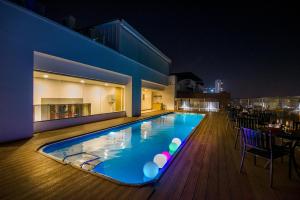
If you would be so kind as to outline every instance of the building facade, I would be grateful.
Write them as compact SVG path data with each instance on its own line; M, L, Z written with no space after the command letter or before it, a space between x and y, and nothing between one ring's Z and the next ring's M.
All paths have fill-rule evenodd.
M287 96L283 97L267 97L249 98L245 98L233 99L231 103L235 106L241 106L245 108L249 108L257 110L269 110L273 111L280 110L287 110L296 111L300 110L300 96Z
M176 92L203 92L203 84L204 86L203 80L191 72L183 72L179 73L173 73L169 75L174 77L173 78L176 83Z
M115 38L102 43L78 33L30 11L6 1L0 1L0 40L1 44L0 65L0 80L1 95L0 116L1 122L0 127L1 133L0 142L4 142L31 137L36 132L48 130L122 116L139 116L142 110L143 88L158 91L161 95L160 103L167 109L172 109L172 95L173 89L168 86L169 80L168 76L171 60L161 52L123 20L117 20L102 26L98 26L95 30L104 35L110 35ZM116 27L116 31L110 34L111 27Z
M215 80L215 87L214 92L216 93L220 93L224 91L223 88L223 81L219 79Z
M230 93L219 90L218 94L213 91L206 92L204 88L203 89L204 83L202 79L191 72L184 72L182 73L174 73L170 75L174 81L176 85L175 100L175 110L196 111L202 111L215 112L226 107L230 102Z

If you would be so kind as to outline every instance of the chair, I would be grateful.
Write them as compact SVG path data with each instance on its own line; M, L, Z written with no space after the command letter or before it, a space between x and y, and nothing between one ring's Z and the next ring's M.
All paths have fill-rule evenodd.
M226 128L228 131L228 128L233 128L231 127L235 125L234 124L236 116L236 111L233 109L229 110L227 112L227 120L226 118L227 122Z
M254 129L257 129L259 127L259 123L257 118L237 118L236 120L235 127L234 127L236 132L235 139L235 148L236 150L238 140L240 136L241 128L242 127Z
M292 129L295 130L299 130L300 128L300 122L298 122L294 121L293 124Z
M254 163L256 166L256 157L258 156L264 158L268 160L270 164L270 176L269 181L270 187L272 187L273 181L273 160L279 158L280 158L286 155L289 155L289 175L291 171L291 161L290 152L288 148L287 147L275 145L273 139L274 139L270 132L266 133L247 128L241 128L242 137L243 141L242 156L240 167L240 172L241 174L242 170L246 153L248 153L254 155Z
M239 139L241 128L240 130L242 122L242 118L236 118L235 121L234 125L235 139L234 147L236 150L238 139Z

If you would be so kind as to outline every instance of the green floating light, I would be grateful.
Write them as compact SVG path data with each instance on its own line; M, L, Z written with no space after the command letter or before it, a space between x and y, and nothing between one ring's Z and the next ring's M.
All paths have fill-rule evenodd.
M178 144L172 142L169 146L169 151L171 155L171 151L172 152L174 153L177 149L179 147Z
M169 154L172 155L176 152L174 151L169 151Z

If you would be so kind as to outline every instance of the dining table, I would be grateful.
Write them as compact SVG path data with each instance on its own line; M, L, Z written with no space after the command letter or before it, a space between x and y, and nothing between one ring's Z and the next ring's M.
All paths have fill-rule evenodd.
M260 131L271 133L274 137L281 138L281 139L289 141L287 144L288 147L290 151L290 155L291 163L298 177L300 177L300 166L297 162L296 155L296 148L299 147L300 149L300 130L293 130L287 129L280 127L264 127L259 129L262 130ZM290 171L289 175L290 179L292 175Z

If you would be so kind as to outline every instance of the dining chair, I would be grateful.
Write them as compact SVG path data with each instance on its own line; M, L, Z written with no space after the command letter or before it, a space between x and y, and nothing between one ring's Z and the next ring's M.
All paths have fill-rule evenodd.
M234 144L235 149L236 149L239 138L241 134L241 127L253 129L255 129L259 128L259 122L257 118L252 118L248 117L250 118L237 118L236 121L234 129L235 131L235 146Z
M226 119L227 121L226 129L228 130L228 128L234 128L234 126L236 115L236 111L233 109L231 109L227 111Z
M269 164L270 162L269 183L270 187L272 187L273 183L273 160L288 155L289 157L289 173L290 175L291 167L291 157L289 149L287 147L281 146L275 144L274 139L271 133L272 132L262 132L247 128L241 128L242 138L243 141L242 156L240 167L240 174L242 171L246 154L252 154L254 157L254 165L256 165L256 156L261 157L268 160Z
M241 127L243 118L237 118L235 119L234 128L235 138L234 147L236 150L237 145L240 135Z
M295 130L299 130L300 128L300 122L298 121L294 121L293 124L292 129Z

